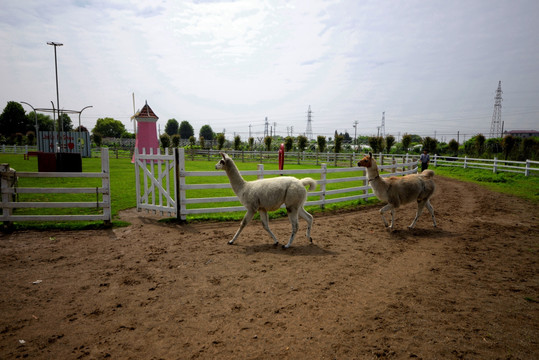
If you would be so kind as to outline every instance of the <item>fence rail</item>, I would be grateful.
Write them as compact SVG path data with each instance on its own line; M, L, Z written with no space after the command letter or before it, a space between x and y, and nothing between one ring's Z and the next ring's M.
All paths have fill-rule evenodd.
M75 221L80 220L87 221L102 220L107 224L111 222L110 175L108 149L103 148L101 155L101 172L16 172L10 169L8 164L3 165L1 170L2 176L1 182L2 212L0 218L6 226L15 221ZM16 181L21 178L101 178L101 187L55 188L57 187L39 188L14 187ZM96 201L80 202L39 202L35 201L23 202L15 201L15 194L96 194ZM96 214L80 215L62 215L58 214L48 215L15 215L14 210L23 208L95 208L103 213Z
M221 172L215 171L185 171L186 155L184 149L175 149L171 155L167 149L165 155L141 154L135 154L136 169L137 195L137 208L140 212L143 209L170 213L185 221L187 215L245 211L245 206L223 206L198 208L194 205L214 204L234 202L239 202L238 196L202 197L187 196L204 190L221 189L231 189L230 183L205 183L189 184L189 177L204 177L227 176ZM323 206L334 203L363 199L367 199L375 196L370 189L365 170L356 166L344 168L328 168L326 164L321 164L319 168L312 169L280 170L264 170L264 164L259 164L257 170L241 171L241 176L255 176L259 179L269 176L288 175L315 175L321 177L317 182L320 188L308 194L310 200L306 202L307 206ZM392 158L391 164L378 166L383 172L382 177L411 174L417 172L417 161L403 156L401 164ZM328 188L329 184L338 184L358 181L362 185L343 188ZM169 173L175 174L179 178L174 180L174 194L170 184ZM337 174L344 175L337 178L328 178L328 174ZM356 173L349 176L345 176L350 173Z
M507 172L520 173L526 176L535 175L539 175L539 161L526 160L525 162L520 161L500 160L496 158L492 159L482 159L463 157L465 158L457 157L451 157L434 155L433 160L434 166L458 167L465 168L470 168L486 170L490 170L494 173L501 172Z

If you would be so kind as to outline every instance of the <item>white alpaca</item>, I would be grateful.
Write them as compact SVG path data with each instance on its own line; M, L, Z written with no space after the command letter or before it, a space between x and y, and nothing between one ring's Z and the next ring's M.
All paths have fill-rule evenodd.
M436 222L433 209L429 201L435 189L435 184L433 179L434 173L432 170L426 170L419 174L412 174L402 177L391 177L385 179L379 176L378 168L375 160L370 152L363 159L358 162L358 166L362 166L366 168L368 180L376 196L382 201L389 202L380 211L383 221L387 228L388 224L383 213L391 209L391 223L388 228L392 231L394 227L394 217L395 209L402 205L415 201L417 201L418 205L416 216L409 228L413 229L425 206L426 206L432 217L434 227L436 227Z
M248 224L258 210L264 228L271 236L274 241L274 245L278 245L278 240L269 228L268 221L269 223L268 211L273 211L279 209L282 204L285 204L290 222L292 226L292 233L288 243L282 247L287 248L291 246L298 229L298 215L307 221L307 238L312 242L310 235L313 220L312 215L305 211L303 207L307 197L307 191L304 186L309 185L309 190L313 190L316 186L316 181L311 178L306 178L299 180L293 177L286 176L250 181L245 181L239 172L233 160L226 153L220 153L222 158L215 166L215 168L225 170L231 184L233 190L247 211L234 237L228 243L233 244L240 234L244 227Z

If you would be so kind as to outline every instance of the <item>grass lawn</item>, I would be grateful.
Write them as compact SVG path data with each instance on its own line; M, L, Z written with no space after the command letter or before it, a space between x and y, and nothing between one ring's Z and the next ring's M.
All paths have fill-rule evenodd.
M506 173L494 174L487 170L439 167L433 168L438 176L446 176L478 183L493 190L514 195L539 203L539 177L535 176L526 177L520 174ZM117 219L118 212L125 209L136 207L135 176L134 166L129 159L110 157L112 214L114 226L126 225ZM19 187L100 187L101 179L42 178L38 179L28 178L20 178ZM186 171L215 171L215 177L187 177L187 184L204 183L228 183L227 175L214 169L215 161L192 161L186 160ZM20 201L96 201L96 194L19 194ZM16 228L48 228L77 229L103 226L101 222L71 222L59 223L47 222L41 223L27 222L16 224ZM37 171L37 157L32 157L28 160L24 160L22 155L14 155L0 154L0 163L7 163L18 171ZM244 212L207 214L188 216L189 221L242 219ZM191 190L187 192L187 198L234 196L232 189L213 189L211 190ZM72 209L17 209L18 214L29 213L39 211L39 214L52 213L92 213L87 208ZM367 203L364 201L350 201L328 206L323 210L316 206L307 207L309 212L330 211L337 208L357 207ZM101 158L83 158L83 172L99 172L101 168ZM326 185L328 190L361 186L357 181ZM203 204L188 205L192 208L208 207L237 206L239 202ZM257 170L257 162L244 163L237 161L237 165L240 170ZM363 171L340 174L330 173L327 178L363 176ZM284 169L320 169L320 167L309 165L286 164ZM277 164L264 163L265 170L278 170ZM282 210L271 213L272 217L286 216L286 210ZM298 177L310 176L316 180L320 180L320 174L300 174ZM246 180L254 180L256 176L247 176ZM333 196L348 196L354 193L347 193ZM316 196L308 200L316 200ZM373 199L368 202L377 202Z

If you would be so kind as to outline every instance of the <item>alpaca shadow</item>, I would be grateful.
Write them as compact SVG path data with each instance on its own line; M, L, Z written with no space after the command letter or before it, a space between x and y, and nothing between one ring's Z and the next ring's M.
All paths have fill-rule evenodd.
M313 243L307 244L294 244L289 248L285 250L282 246L282 242L277 245L269 244L264 244L250 245L242 246L245 250L245 255L252 255L258 253L270 253L282 255L295 256L320 256L339 255L336 252L323 248L318 245ZM232 245L235 246L240 246L242 245Z

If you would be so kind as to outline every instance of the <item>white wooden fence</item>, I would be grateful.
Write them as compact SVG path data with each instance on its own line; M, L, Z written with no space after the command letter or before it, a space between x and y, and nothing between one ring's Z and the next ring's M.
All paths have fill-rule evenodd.
M185 171L185 154L184 149L174 149L171 155L167 148L164 154L135 154L135 169L137 188L137 208L140 212L143 209L164 213L175 214L178 219L185 220L188 215L242 211L246 211L243 206L188 208L188 205L199 204L211 204L240 201L236 196L208 197L188 198L188 192L194 190L231 189L230 183L208 183L188 184L186 180L190 177L208 177L223 176L225 172L217 171ZM270 175L308 175L319 174L321 179L317 181L319 187L318 191L309 192L309 198L317 198L306 202L307 206L317 205L323 207L328 204L353 200L366 199L374 196L370 190L364 168L355 167L341 168L327 168L326 164L321 164L320 168L296 170L265 170L263 164L259 164L257 170L241 171L242 176L253 175L260 179ZM379 165L380 171L391 171L381 175L382 177L411 174L417 172L417 161L410 158L403 158L403 162L398 164L395 160L391 165ZM327 185L338 183L353 183L352 187L328 190ZM361 172L361 176L342 177L329 179L327 175L333 173L347 174ZM354 194L332 198L328 196L347 194Z
M81 220L85 221L102 220L108 225L111 221L110 177L108 149L103 147L101 157L101 172L11 172L8 164L3 164L2 168L1 191L2 202L0 219L8 226L10 222L19 221L64 221ZM14 178L101 178L101 187L90 187L62 188L58 187L40 188L14 187ZM85 202L19 202L14 200L16 194L96 194L96 200ZM18 208L95 208L100 214L76 215L18 215L14 214L14 210Z
M520 173L526 176L535 175L539 175L539 161L525 160L527 161L520 161L500 160L496 158L492 159L482 159L463 157L452 157L433 155L430 161L436 166L460 167L463 168L473 168L477 169L490 170L494 173L501 172L507 172Z

